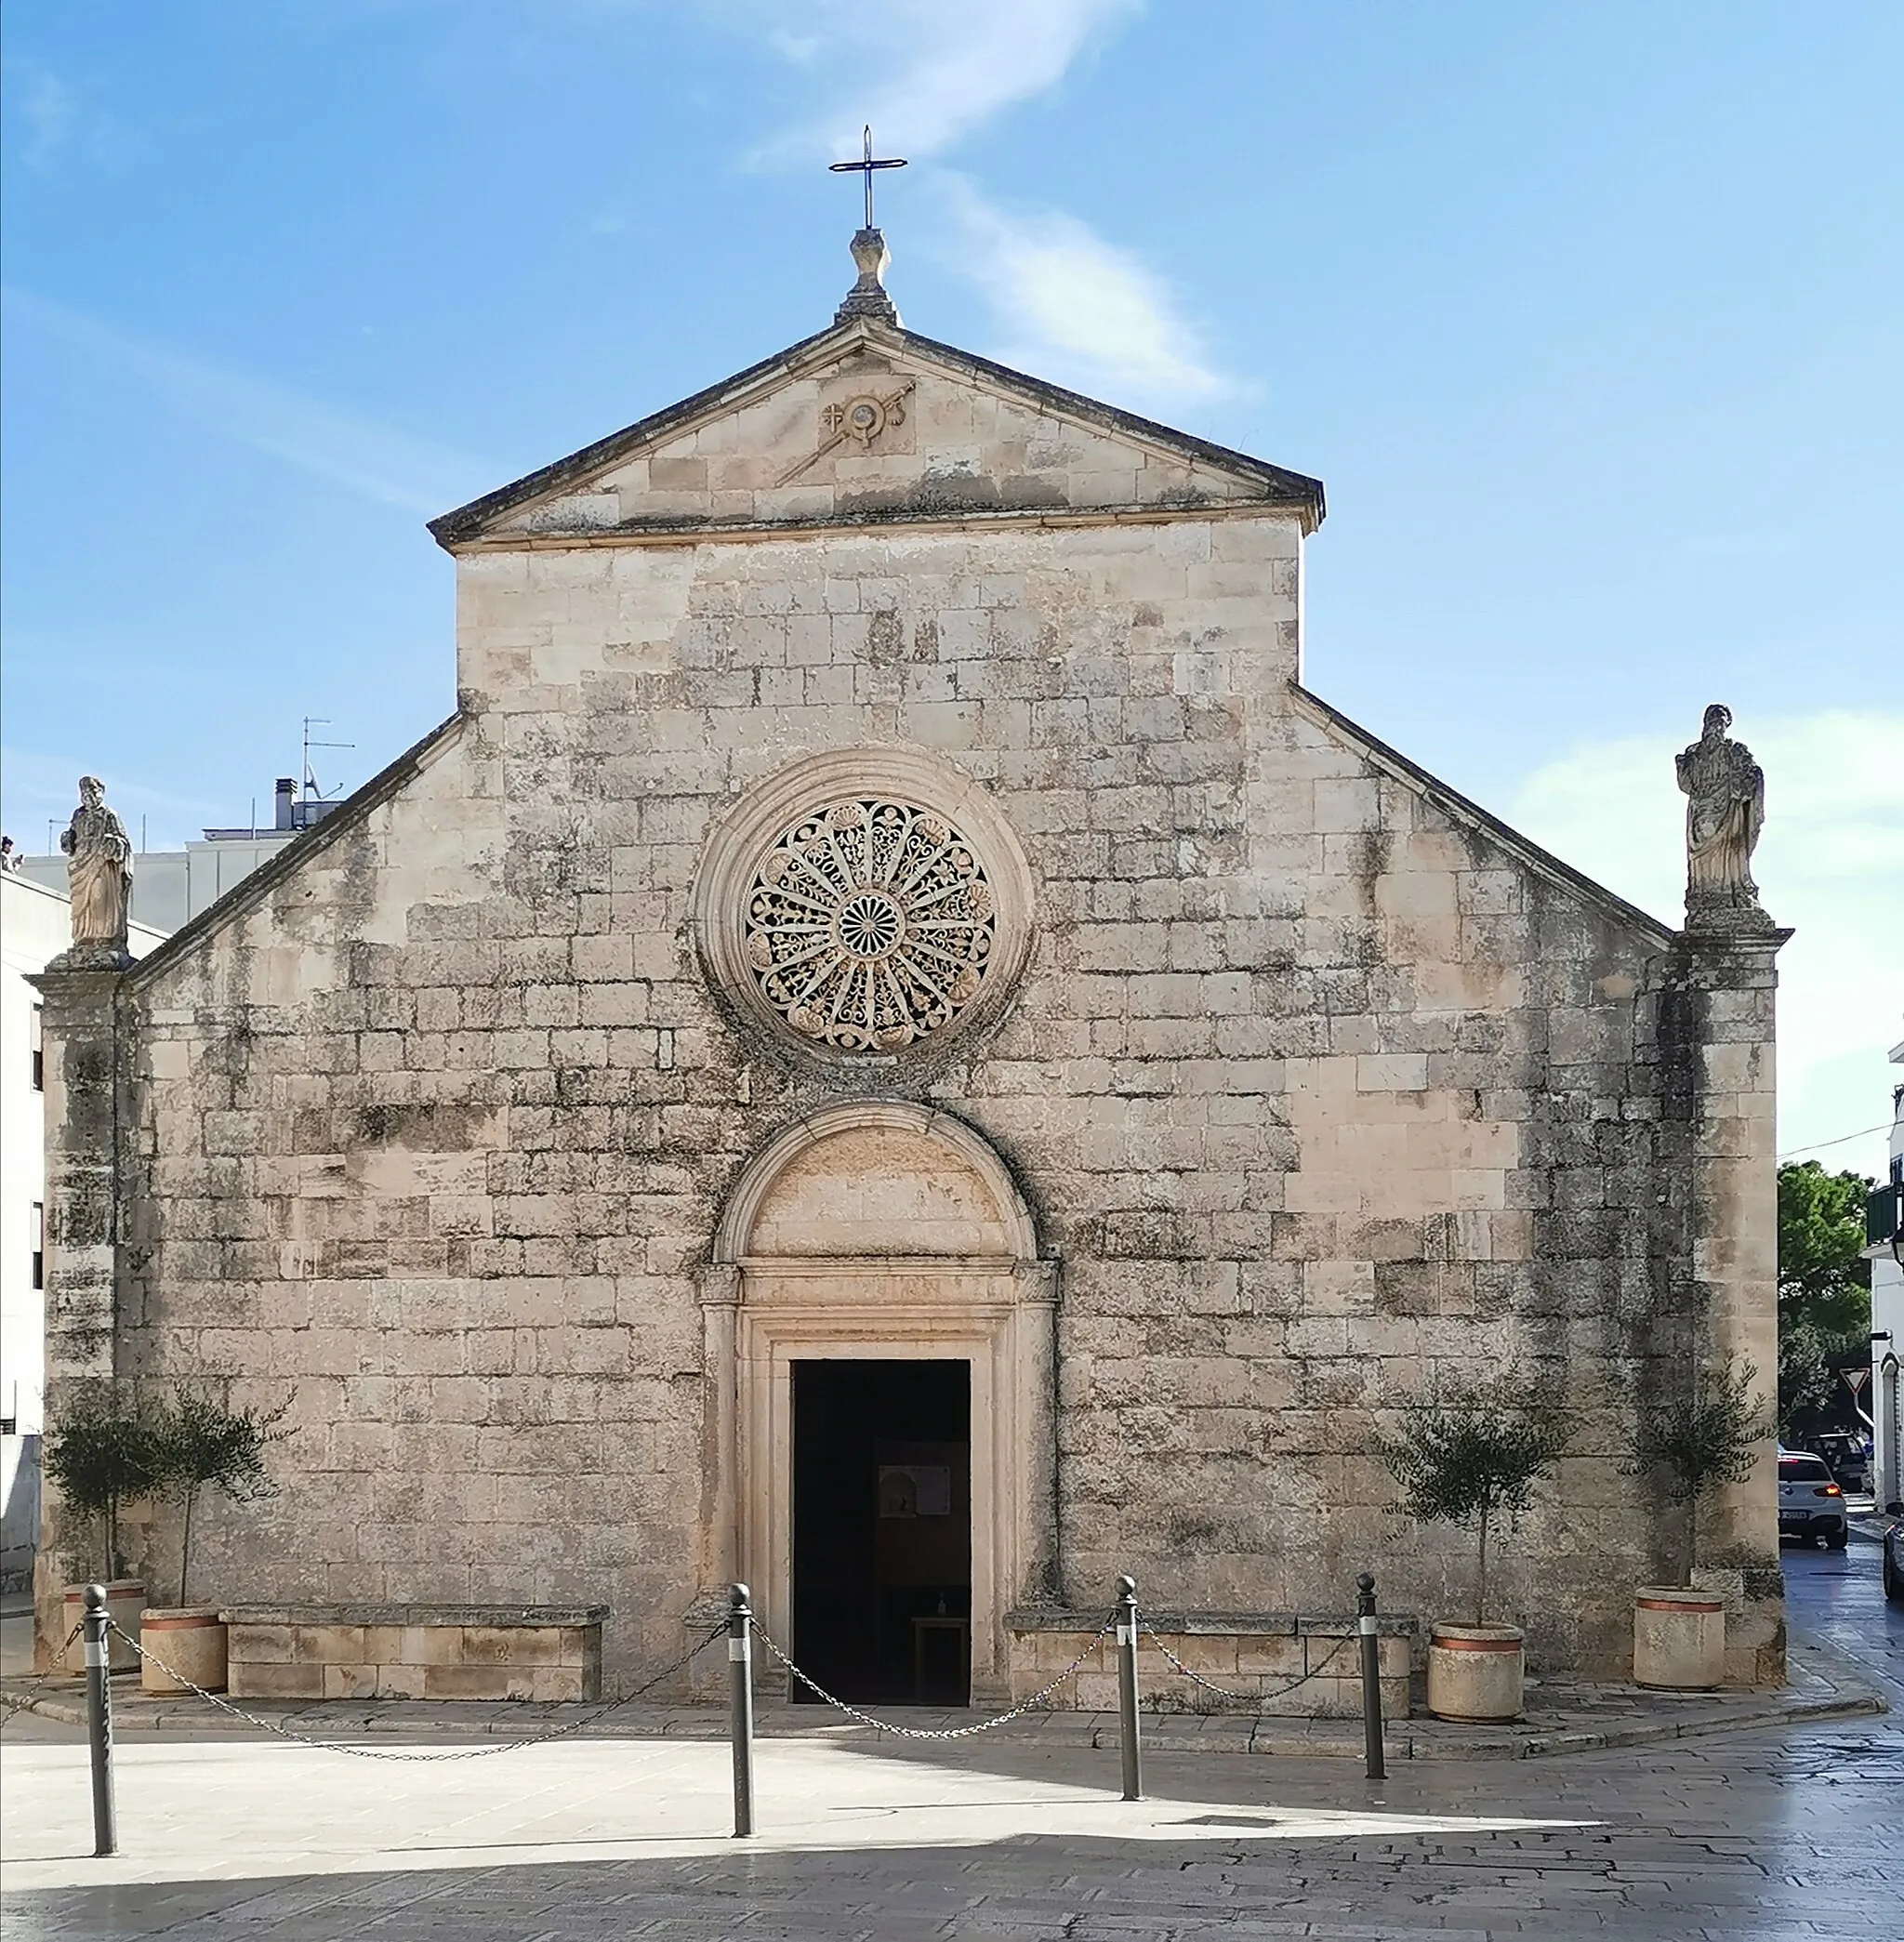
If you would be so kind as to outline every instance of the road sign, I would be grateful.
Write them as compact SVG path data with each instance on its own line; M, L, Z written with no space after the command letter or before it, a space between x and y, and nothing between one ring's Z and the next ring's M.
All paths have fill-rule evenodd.
M1869 1378L1870 1372L1868 1367L1841 1368L1840 1373L1843 1380L1855 1395L1860 1394Z

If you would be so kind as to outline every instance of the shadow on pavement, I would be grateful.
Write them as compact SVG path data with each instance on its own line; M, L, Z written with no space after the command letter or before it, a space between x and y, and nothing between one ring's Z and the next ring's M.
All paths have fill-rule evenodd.
M1790 1935L1784 1903L1811 1921L1824 1909L1841 1936L1887 1935L1888 1926L1842 1912L1824 1878L1772 1880L1748 1854L1702 1854L1680 1890L1662 1893L1656 1841L1624 1868L1620 1837L1580 1829L1533 1833L1277 1840L1250 1826L1228 1842L1206 1832L1193 1843L1027 1835L968 1845L734 1852L686 1858L630 1858L36 1892L8 1897L7 1942L98 1942L162 1934L173 1942L336 1942L354 1936L589 1942L636 1935L660 1942L944 1942L946 1937L1009 1937L1026 1942L1162 1942L1162 1938L1353 1935L1410 1936L1520 1927L1538 1909L1552 1917L1551 1934L1598 1933L1610 1916L1623 1942L1673 1942L1703 1929L1739 1938Z

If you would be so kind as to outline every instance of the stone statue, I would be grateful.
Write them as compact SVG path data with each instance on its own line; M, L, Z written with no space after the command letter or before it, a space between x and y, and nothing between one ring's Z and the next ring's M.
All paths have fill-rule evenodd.
M118 969L128 963L127 932L132 879L132 846L119 817L104 804L104 785L96 775L79 778L80 803L59 842L67 858L73 945L63 960L70 965Z
M1688 929L1764 931L1773 926L1762 908L1750 865L1765 816L1765 776L1747 747L1727 735L1733 716L1726 706L1714 703L1705 710L1701 738L1675 757L1678 786L1687 798L1686 827L1687 861L1686 909Z

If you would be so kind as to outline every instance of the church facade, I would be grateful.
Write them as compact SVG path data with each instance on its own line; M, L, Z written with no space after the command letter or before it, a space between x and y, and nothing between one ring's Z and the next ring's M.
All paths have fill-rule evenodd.
M1396 1522L1374 1439L1396 1405L1448 1378L1514 1365L1578 1416L1572 1452L1501 1558L1503 1593L1538 1668L1612 1674L1629 1657L1632 1589L1668 1569L1674 1516L1629 1464L1633 1409L1731 1355L1773 1370L1772 932L1667 928L1584 879L1340 715L1302 677L1302 549L1324 512L1319 483L1071 394L905 330L870 266L832 328L435 523L457 567L456 715L139 965L47 974L51 1410L63 1382L227 1378L246 1401L292 1400L270 1505L205 1518L198 1581L220 1600L604 1604L607 1691L670 1661L734 1579L805 1662L831 1671L950 1649L975 1700L1023 1688L1031 1613L1103 1608L1124 1570L1154 1603L1246 1629L1263 1613L1341 1614L1370 1568L1390 1609L1456 1618L1466 1608L1470 1539ZM1699 1544L1733 1606L1729 1677L1780 1677L1782 1632L1769 1446L1762 1474L1703 1513ZM39 1588L48 1618L62 1570L55 1503Z

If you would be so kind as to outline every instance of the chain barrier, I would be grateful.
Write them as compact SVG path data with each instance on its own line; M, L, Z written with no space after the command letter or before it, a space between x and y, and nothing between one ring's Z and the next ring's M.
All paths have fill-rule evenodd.
M177 1684L220 1711L283 1739L355 1757L418 1764L483 1758L554 1742L579 1733L612 1712L637 1700L684 1668L705 1648L727 1633L724 1624L707 1632L681 1656L628 1694L601 1705L579 1719L562 1723L543 1733L509 1738L494 1746L419 1752L371 1748L304 1734L255 1714L187 1679L113 1621L107 1626ZM840 1698L799 1667L757 1620L752 1629L773 1658L828 1706L866 1727L902 1738L935 1742L958 1740L991 1731L1040 1707L1065 1681L1076 1673L1116 1626L1115 1614L1107 1618L1074 1660L1036 1692L1006 1711L979 1723L945 1729L915 1728L877 1717ZM1220 1686L1187 1666L1147 1620L1141 1629L1175 1671L1196 1686L1225 1702L1248 1710L1259 1710L1263 1700L1281 1697L1319 1676L1356 1640L1355 1632L1344 1633L1318 1663L1278 1686L1243 1695ZM68 1647L83 1628L77 1625L65 1642Z
M572 1737L618 1709L630 1704L687 1666L701 1651L726 1633L724 1623L697 1640L680 1658L661 1670L630 1693L600 1705L580 1719L563 1722L546 1732L509 1739L486 1747L415 1752L366 1747L302 1734L250 1712L217 1694L205 1690L175 1671L138 1639L109 1619L108 1627L178 1684L220 1711L286 1740L354 1757L413 1764L434 1764L488 1757L522 1750Z
M1068 1678L1078 1671L1100 1644L1116 1627L1115 1614L1107 1618L1078 1656L1039 1690L1005 1711L982 1722L948 1729L926 1729L905 1726L869 1714L836 1697L803 1671L783 1651L757 1619L752 1622L752 1631L771 1655L791 1674L816 1694L826 1704L862 1724L901 1738L938 1742L962 1739L990 1731L1037 1708Z
M64 1660L74 1640L81 1636L85 1622L83 1618L72 1630L53 1655L55 1664ZM28 1701L12 1694L0 1692L0 1704L16 1712L30 1711L32 1708Z
M1184 1664L1149 1622L1144 1621L1141 1628L1174 1670L1196 1685L1224 1700L1247 1709L1260 1709L1261 1701L1284 1696L1321 1674L1358 1637L1355 1632L1345 1632L1319 1663L1279 1686L1250 1694L1234 1693L1212 1683ZM1161 1713L1161 1705L1155 1708Z

